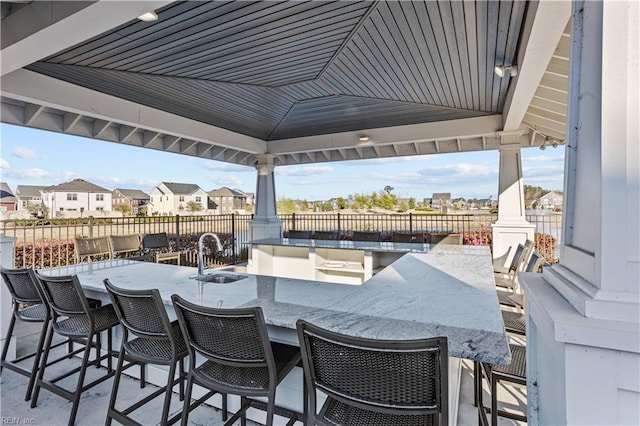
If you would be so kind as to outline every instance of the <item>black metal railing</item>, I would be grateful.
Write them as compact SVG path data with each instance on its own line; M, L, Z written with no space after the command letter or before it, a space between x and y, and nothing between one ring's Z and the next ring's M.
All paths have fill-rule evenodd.
M197 240L202 233L211 232L218 234L224 243L223 253L218 253L210 247L206 262L220 265L242 263L248 260L249 223L253 215L224 215L190 216L162 216L103 218L8 220L2 221L1 230L5 236L16 238L14 261L15 267L28 267L43 268L68 265L74 262L73 237L85 236L143 234L165 232L169 235L173 248L183 253L182 264L195 266L197 262ZM381 231L384 239L390 239L393 232L443 232L463 234L463 244L480 245L491 245L491 225L497 218L491 214L348 214L334 213L320 214L310 213L306 214L284 214L278 216L283 222L283 231L294 230L329 230L338 231L341 239L350 239L352 232L358 230L372 230ZM543 254L548 262L555 263L560 240L562 217L558 215L530 214L526 219L536 226L536 249Z

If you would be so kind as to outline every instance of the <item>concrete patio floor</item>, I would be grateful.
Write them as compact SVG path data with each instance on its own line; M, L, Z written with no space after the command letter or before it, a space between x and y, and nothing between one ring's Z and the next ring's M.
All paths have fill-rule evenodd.
M67 424L71 404L68 401L46 390L41 390L37 407L32 409L29 402L23 401L28 378L4 368L0 380L0 424L6 424L58 426ZM90 426L104 425L113 379L109 379L84 393L82 396L75 424ZM473 406L473 363L465 361L463 365L460 401L458 417L458 426L478 426L477 408ZM523 412L526 402L526 389L517 387L499 387L499 397L504 403L501 408L517 412ZM36 346L40 325L19 323L15 326L19 353ZM189 425L223 425L221 411L208 406L201 406L194 410L189 418ZM140 389L138 381L127 377L122 381L118 397L119 401L138 399L154 390L155 386L148 384L145 389ZM143 425L158 425L162 401L160 397L136 411L135 418ZM175 392L171 407L172 412L178 412L182 406ZM522 425L527 424L499 417L499 425ZM55 368L63 367L65 363L80 364L78 359L64 361L59 365L50 367L47 372L52 373ZM88 376L96 376L101 371L91 367L88 371ZM72 375L71 380L65 379L62 383L72 385L78 377ZM284 418L276 418L276 425L285 423ZM485 388L485 405L489 400ZM251 426L257 423L247 422Z

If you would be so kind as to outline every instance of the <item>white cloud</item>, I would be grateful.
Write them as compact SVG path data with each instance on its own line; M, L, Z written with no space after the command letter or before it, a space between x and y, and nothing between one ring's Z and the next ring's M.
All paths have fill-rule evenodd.
M289 167L276 168L276 174L287 176L305 176L324 175L332 173L334 170L334 168L330 166L287 166Z
M388 157L380 158L361 160L354 161L349 165L354 167L375 165L386 164L402 163L416 161L424 161L428 159L428 156L420 155L422 156Z
M209 161L203 161L202 164L204 168L211 170L223 171L228 172L255 172L256 170L255 168L247 166L243 166L230 163L223 162L217 161L213 161L207 160Z
M523 158L523 162L532 163L542 163L559 162L564 163L564 155L562 154L558 154L560 155L546 156L542 155L533 157L525 157Z
M55 175L40 168L30 168L28 169L12 169L4 170L3 173L6 176L18 179L28 179L37 178L52 177Z
M8 162L2 158L0 158L0 168L5 169L9 169L10 167Z
M443 177L457 181L464 180L468 180L471 184L471 180L482 179L497 179L498 173L498 169L487 164L457 163L459 164L453 164L430 167L419 171L420 175L428 179L436 178L443 181Z
M234 187L238 187L242 185L242 179L234 175L230 174L226 174L224 175L211 177L211 180L215 182L217 185L221 186ZM206 190L208 188L202 188Z
M15 147L12 153L14 156L23 159L25 159L36 158L40 156L34 151L30 149L25 147L24 147L19 146Z

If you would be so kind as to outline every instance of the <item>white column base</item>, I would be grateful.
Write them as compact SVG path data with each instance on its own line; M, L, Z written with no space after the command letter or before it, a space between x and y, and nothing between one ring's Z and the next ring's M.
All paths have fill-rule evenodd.
M249 222L249 233L250 241L268 238L281 238L283 229L282 221L276 217L275 218L263 219L254 219Z
M520 274L519 279L527 297L527 385L529 425L548 424L618 424L640 424L640 318L625 321L584 317L545 278L550 276L545 270L544 274ZM624 302L618 302L624 310Z

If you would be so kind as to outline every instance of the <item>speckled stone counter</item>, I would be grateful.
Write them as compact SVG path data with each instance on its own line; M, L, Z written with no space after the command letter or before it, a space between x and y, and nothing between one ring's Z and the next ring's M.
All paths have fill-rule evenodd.
M188 278L196 273L196 268L152 263L118 260L98 262L43 271L54 275L77 274L83 286L88 292L106 295L103 281L106 277L116 286L141 289L158 288L166 304L170 306L170 297L174 292L196 303L229 308L243 306L261 306L268 326L286 331L279 337L286 340L295 338L295 322L300 318L341 333L370 338L389 339L410 339L446 335L449 342L450 356L500 364L509 363L510 355L495 289L489 249L485 247L459 246L435 246L425 253L407 253L367 281L357 286L306 280L246 274L247 278L228 284L202 283Z

